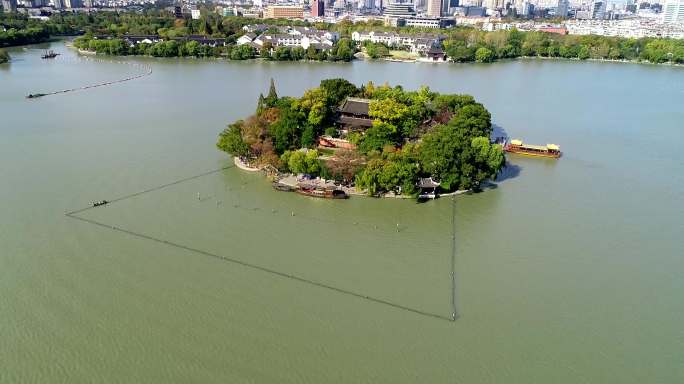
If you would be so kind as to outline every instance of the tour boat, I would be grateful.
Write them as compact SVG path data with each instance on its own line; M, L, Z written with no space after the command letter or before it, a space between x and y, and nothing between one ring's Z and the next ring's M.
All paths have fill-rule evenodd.
M560 147L555 144L548 144L544 146L527 144L523 143L522 140L515 139L504 145L504 151L511 153L513 153L531 156L540 157L559 158L561 155Z
M46 52L40 57L43 59L49 59L54 58L60 54L55 52L51 50L48 51L44 51Z
M93 203L93 207L96 207L108 204L109 202L106 200L100 200L102 201L98 201Z
M300 194L313 197L335 199L345 199L349 197L343 190L339 189L317 187L315 186L301 185L297 187L296 192Z
M418 200L424 200L435 199L438 197L437 193L433 192L423 192L425 193L420 193L418 196Z

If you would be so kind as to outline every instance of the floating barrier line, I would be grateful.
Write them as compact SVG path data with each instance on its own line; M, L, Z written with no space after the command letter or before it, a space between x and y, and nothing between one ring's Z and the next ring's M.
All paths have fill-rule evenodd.
M452 196L452 233L451 256L451 294L452 316L452 321L455 321L459 316L457 308L456 281L456 269L455 265L456 255L456 196Z
M449 321L454 321L453 317L447 317L442 315L420 310L371 296L348 290L298 276L275 270L243 261L205 251L140 233L77 216L68 212L65 216L104 228L116 231L140 238L152 241L185 250L245 267L267 273L273 275L293 280L310 285L331 290L336 292L379 304L381 304L401 310L432 318Z
M103 228L123 233L143 239L152 241L235 264L248 268L318 287L328 289L333 291L397 309L429 317L452 322L457 319L456 304L455 259L455 218L456 214L455 197L452 197L452 238L451 261L451 274L452 284L451 288L452 316L446 316L414 308L349 290L272 269L225 256L216 254L130 230L78 216L76 215L99 206L89 206L65 213L65 216ZM205 172L137 192L122 196L109 201L107 205L155 191L232 168L236 166L231 164L227 166ZM309 217L301 217L306 220L313 220Z
M42 97L78 91L83 90L115 84L129 81L143 77L148 76L152 74L152 68L151 65L145 73L121 79L107 82L94 84L75 88L57 91L45 93L37 93L38 97Z
M159 190L188 181L212 174L216 173L235 167L235 165L228 165L230 166L223 167L185 178L178 180L165 184L134 193L117 198L108 201L107 205L144 194ZM97 207L93 206L90 206L83 208L72 211L66 213L67 216L71 216Z

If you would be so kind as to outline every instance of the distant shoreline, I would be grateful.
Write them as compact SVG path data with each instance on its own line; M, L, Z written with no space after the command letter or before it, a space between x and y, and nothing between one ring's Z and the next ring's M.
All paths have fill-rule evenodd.
M188 56L158 57L147 55L124 55L116 57L139 57L160 59L165 58L186 59L214 61L219 60L229 62L252 62L256 61L263 62L286 63L351 63L355 61L382 62L418 64L448 64L452 65L493 64L504 63L516 61L531 61L536 60L551 61L584 62L612 63L649 65L663 67L674 67L683 68L684 64L672 63L654 63L649 61L641 60L611 59L599 59L591 58L585 59L554 57L532 56L522 56L514 58L496 60L488 63L483 63L474 61L464 62L447 61L435 62L425 60L415 59L381 58L375 59L368 57L356 57L352 60L348 62L340 61L332 62L334 61L309 60L307 59L295 61L287 60L270 60L257 57L252 59L238 60L234 60L223 57L192 57ZM107 54L99 54L93 51L79 49L69 43L65 43L66 46L75 50L82 55L115 56Z
M462 62L446 61L432 62L427 60L413 59L406 59L390 58L392 57L374 59L369 57L357 57L356 60L363 61L381 61L397 63L409 63L413 64L417 63L434 64L456 64L461 65L484 64L493 64L510 62L515 61L530 61L534 60L555 61L584 62L602 62L628 64L636 64L672 67L684 67L684 64L672 63L655 63L643 60L609 59L599 59L591 58L585 59L554 57L532 56L521 56L515 58L501 59L486 63L476 62L477 61Z

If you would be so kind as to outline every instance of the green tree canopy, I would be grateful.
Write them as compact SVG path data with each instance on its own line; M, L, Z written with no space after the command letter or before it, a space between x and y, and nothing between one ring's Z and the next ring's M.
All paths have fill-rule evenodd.
M249 146L242 140L241 129L243 121L241 120L228 126L225 130L220 133L218 142L217 143L217 147L221 150L235 156L247 156L249 153Z
M360 90L352 83L344 79L338 78L328 79L320 81L320 88L325 91L328 96L328 103L333 106L339 105L346 97L357 96Z
M488 63L493 61L494 59L494 52L491 50L487 48L483 47L477 49L475 53L475 57L476 61L483 63Z
M319 154L316 150L299 150L295 151L286 151L281 157L281 161L285 164L292 173L301 174L318 175L321 171L321 166L319 158L318 160Z

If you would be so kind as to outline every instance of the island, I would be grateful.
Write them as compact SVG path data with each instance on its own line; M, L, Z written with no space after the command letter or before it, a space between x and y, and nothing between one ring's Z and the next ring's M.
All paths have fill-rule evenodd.
M251 169L264 169L279 179L333 180L336 186L370 196L433 196L437 188L444 193L466 190L478 190L486 180L494 179L506 163L502 146L491 142L492 126L490 112L470 95L440 94L424 87L414 91L405 90L400 86L376 85L371 82L359 87L343 78L322 80L319 87L306 90L301 97L278 96L273 79L267 96L260 94L254 114L231 124L220 133L216 147L235 157L238 164Z

